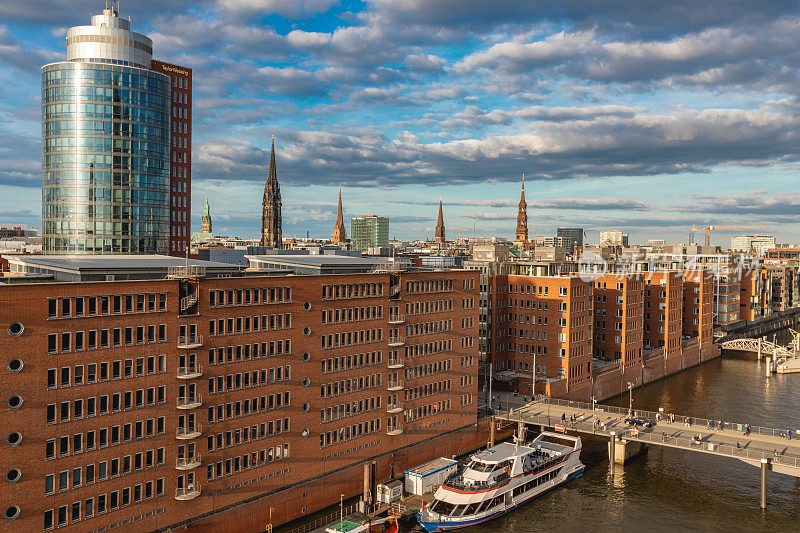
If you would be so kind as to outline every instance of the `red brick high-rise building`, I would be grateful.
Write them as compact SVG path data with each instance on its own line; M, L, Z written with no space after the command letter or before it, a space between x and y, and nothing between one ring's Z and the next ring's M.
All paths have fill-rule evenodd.
M170 136L170 234L169 255L182 256L187 253L191 235L191 160L192 138L192 69L159 61L152 60L151 69L171 77L171 100L170 113L171 117Z

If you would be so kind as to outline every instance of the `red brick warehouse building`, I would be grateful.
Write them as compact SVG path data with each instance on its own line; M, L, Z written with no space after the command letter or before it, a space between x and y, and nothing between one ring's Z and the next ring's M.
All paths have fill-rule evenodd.
M238 531L262 530L270 515L275 525L338 502L340 492L352 497L361 492L363 463L377 461L378 482L428 459L467 451L477 446L477 271L422 272L308 276L203 277L197 274L166 280L0 285L1 384L4 395L0 421L3 431L0 457L7 479L0 487L6 526L25 531L149 531L187 525Z

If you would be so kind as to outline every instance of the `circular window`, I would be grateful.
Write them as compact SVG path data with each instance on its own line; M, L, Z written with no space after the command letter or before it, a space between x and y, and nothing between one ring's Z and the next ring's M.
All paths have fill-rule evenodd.
M23 400L21 396L17 395L12 395L8 400L7 404L9 408L14 410L18 409L22 406L23 402Z
M303 385L304 387L308 387L312 381L307 377L303 379Z
M14 505L7 508L4 514L6 520L10 521L15 519L19 516L21 511L19 507Z
M22 436L18 431L17 433L16 431L9 434L6 441L7 445L12 446L16 446L20 444L22 440Z
M13 468L7 472L5 479L8 483L13 483L19 480L21 476L21 472L18 468Z
M10 360L7 366L8 370L13 373L17 373L21 371L24 365L21 359L15 358Z
M304 403L302 407L303 412L305 413L309 412L310 408L310 406L308 403Z
M11 335L14 336L20 336L24 331L24 326L19 322L14 322L12 323L11 323L8 330Z
M303 334L306 336L310 336L311 334L311 330L310 328L306 326L303 331Z
M310 302L306 301L303 305L304 310L308 311L311 310L312 306Z
M306 351L303 355L303 360L307 362L310 361L311 357L309 353L307 352Z
M308 428L304 428L301 433L302 437L306 438L308 437L310 433Z

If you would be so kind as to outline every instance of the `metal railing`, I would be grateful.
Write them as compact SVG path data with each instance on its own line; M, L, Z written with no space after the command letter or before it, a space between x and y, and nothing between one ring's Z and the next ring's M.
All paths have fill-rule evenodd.
M358 509L358 503L343 507L343 511L337 510L322 517L318 518L311 522L306 523L296 527L286 532L287 533L306 533L320 528L340 519L343 514L346 517L355 513Z
M492 489L507 483L510 478L508 471L501 473L490 481L466 483L463 478L465 467L461 467L456 472L452 474L444 481L443 485L447 487L466 492L479 492Z
M177 378L184 379L189 379L197 377L202 376L203 370L202 365L193 365L186 367L179 367L177 370Z
M193 348L198 347L203 345L203 337L200 333L192 336L180 336L178 340L178 348Z
M387 389L390 390L400 390L404 388L404 384L403 380L398 380L400 379L394 380L390 379L388 380L387 381Z
M397 424L393 426L388 426L386 431L387 435L399 435L403 433L403 428L402 424Z
M391 313L389 314L389 318L388 320L390 324L400 324L405 322L405 315L402 313Z
M180 265L178 266L167 266L167 277L172 279L195 278L205 277L206 270L204 266L190 265Z
M176 404L177 408L182 409L190 409L202 405L202 395L197 394L193 396L180 397L176 399Z
M185 311L196 304L198 301L198 297L197 293L192 293L180 299L180 310Z
M176 470L187 470L195 468L201 465L201 455L198 453L193 456L180 458L182 457L176 458Z
M199 484L195 484L194 486L181 488L176 488L175 497L176 500L190 500L195 498L200 495L201 489Z
M390 336L388 342L389 346L399 346L404 344L404 338L405 337L397 335L399 336Z
M387 360L387 364L388 368L392 369L393 368L400 368L404 366L404 358L402 357L398 357L396 358L390 358Z
M387 405L387 412L392 414L402 412L403 410L403 404L399 404L391 403Z
M197 425L185 427L176 427L176 438L181 440L195 438L200 435L201 435L203 430L202 425L198 424Z

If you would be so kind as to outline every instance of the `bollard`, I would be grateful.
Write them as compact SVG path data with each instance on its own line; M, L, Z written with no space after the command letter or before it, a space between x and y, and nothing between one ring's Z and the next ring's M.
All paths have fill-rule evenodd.
M615 450L616 446L615 437L615 432L611 430L610 434L609 451L610 471L610 475L613 480L614 475L615 457Z
M771 357L767 355L765 360L766 362L765 369L766 367L766 376L767 378L771 377L772 369Z
M761 496L760 507L765 510L767 506L767 477L768 459L762 457L761 462L761 475L760 496Z

